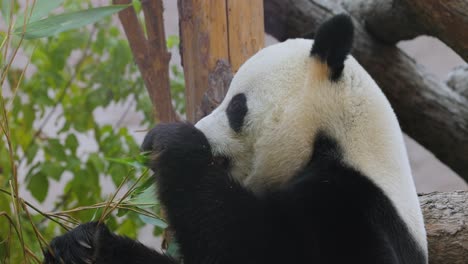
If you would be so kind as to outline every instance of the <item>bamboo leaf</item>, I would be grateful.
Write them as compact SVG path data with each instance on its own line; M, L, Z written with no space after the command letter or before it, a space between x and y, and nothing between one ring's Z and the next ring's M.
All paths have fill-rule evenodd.
M139 217L144 223L159 227L163 229L167 228L168 226L168 224L164 221L161 219L150 217L143 215L138 215Z
M27 39L32 39L46 37L54 35L64 31L70 30L82 27L86 25L94 23L108 16L118 12L128 7L130 5L113 5L110 6L95 8L53 16L27 24L25 29L24 36ZM16 34L21 34L23 31L23 27L18 27L15 31Z
M49 14L52 11L57 8L62 4L64 0L36 0L31 14L29 10L19 15L16 19L16 26L20 26L22 29L22 27L24 23L24 16L26 15L32 15L28 18L28 22L31 23L39 20L43 18Z
M4 19L4 21L8 24L10 21L10 17L11 7L11 0L0 0L0 11Z
M127 203L134 204L141 208L154 207L152 206L158 205L158 200L157 202L155 195L156 191L154 185L150 185L148 188L141 193L134 197L127 199Z
M145 153L141 153L141 154L134 157L126 158L106 158L106 160L117 163L125 165L136 168L137 169L142 169L146 168L145 164L147 163L147 156Z

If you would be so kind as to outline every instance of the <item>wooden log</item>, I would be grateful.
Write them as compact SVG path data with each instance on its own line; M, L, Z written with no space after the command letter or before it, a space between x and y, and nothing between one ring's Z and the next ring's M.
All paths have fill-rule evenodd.
M425 221L429 246L429 262L432 264L464 264L468 263L468 191L456 191L443 193L437 192L421 195L419 198Z
M169 62L171 55L167 50L164 29L162 0L141 0L142 6L145 16L145 20L148 38L145 35L133 7L129 7L118 13L119 17L130 45L134 58L142 76L147 90L154 107L155 117L156 121L169 122L179 120L172 104L172 99L170 91L169 72ZM113 4L130 4L132 0L113 0Z
M464 0L452 0L446 1L434 0L347 0L344 3L345 8L356 17L363 19L367 28L371 34L379 39L388 43L394 44L401 40L405 40L412 39L421 35L430 35L439 39L448 45L466 61L468 61L468 1Z
M439 159L460 175L463 179L468 180L468 100L451 89L445 84L416 64L416 62L395 46L382 43L371 36L358 21L360 20L355 18L355 41L352 54L377 82L384 92L395 110L402 128L406 133L430 151ZM311 37L321 22L322 22L336 14L347 12L337 1L303 0L265 0L265 23L266 31L280 40L298 37Z
M200 107L209 85L209 75L214 72L219 61L227 62L235 72L241 64L264 46L263 10L263 0L213 0L209 1L193 0L178 0L182 63L184 68L186 87L186 101L187 117L189 121L195 122L206 114Z

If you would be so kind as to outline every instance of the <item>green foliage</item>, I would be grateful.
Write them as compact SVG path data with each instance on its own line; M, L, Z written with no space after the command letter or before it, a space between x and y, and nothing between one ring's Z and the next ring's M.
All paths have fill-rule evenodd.
M80 28L86 25L97 22L105 17L118 12L129 6L127 5L122 5L118 6L112 6L102 7L68 13L52 16L41 20L28 23L26 27L20 26L14 32L18 34L24 34L25 39L32 39L52 36L64 31Z
M135 156L140 150L132 134L118 123L104 123L96 121L96 112L112 106L124 106L129 110L142 112L144 118L141 125L149 127L153 119L152 106L126 40L108 15L121 10L122 6L90 8L90 1L37 0L32 11L32 6L20 7L16 1L0 0L0 7L3 19L10 29L0 28L0 154L0 263L37 263L41 257L41 235L47 242L56 235L65 231L62 227L71 227L78 223L93 220L104 220L111 229L131 237L136 237L140 228L147 224L154 226L153 233L159 235L167 225L158 215L160 208L154 197L153 179L144 168L144 156ZM181 114L185 114L183 73L174 65L171 69L171 87L176 109ZM50 187L59 181L63 187L51 213L42 213L36 204L44 202L49 196ZM117 188L117 195L103 195L102 182L109 179ZM36 201L26 202L15 195L25 188ZM27 63L13 63L17 47ZM169 37L166 45L172 49L179 44L178 37ZM80 137L94 143L93 151L80 145ZM61 6L63 14L47 16ZM141 7L138 0L133 2L138 11Z

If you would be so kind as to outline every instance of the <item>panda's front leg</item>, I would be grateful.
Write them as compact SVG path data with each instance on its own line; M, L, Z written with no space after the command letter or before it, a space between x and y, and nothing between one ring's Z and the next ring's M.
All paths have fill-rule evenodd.
M130 263L141 264L174 264L178 263L171 258L145 246L137 241L111 233L105 225L97 222L89 222L79 226L67 233L57 237L52 240L48 247L44 249L44 264L66 264L70 263L77 264L126 264Z
M218 164L212 155L209 143L204 134L192 125L185 123L159 124L147 134L141 150L151 152L149 166L155 172L158 197L166 211L170 225L174 232L186 264L195 263L266 263L268 245L273 241L269 236L274 232L270 232L266 202L257 197L230 178L226 169L222 164Z

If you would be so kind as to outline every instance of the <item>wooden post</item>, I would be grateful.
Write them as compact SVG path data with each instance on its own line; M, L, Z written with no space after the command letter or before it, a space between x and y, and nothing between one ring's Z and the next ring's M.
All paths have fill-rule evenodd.
M264 46L263 0L178 0L182 63L184 68L186 88L186 99L187 119L192 122L196 122L201 116L200 106L209 86L209 77L220 61L227 62L235 72L243 62Z
M251 1L249 0L227 0L228 16L228 29L229 51L229 60L233 71L236 72L242 64L259 50L264 47L264 33L263 0L257 0Z

